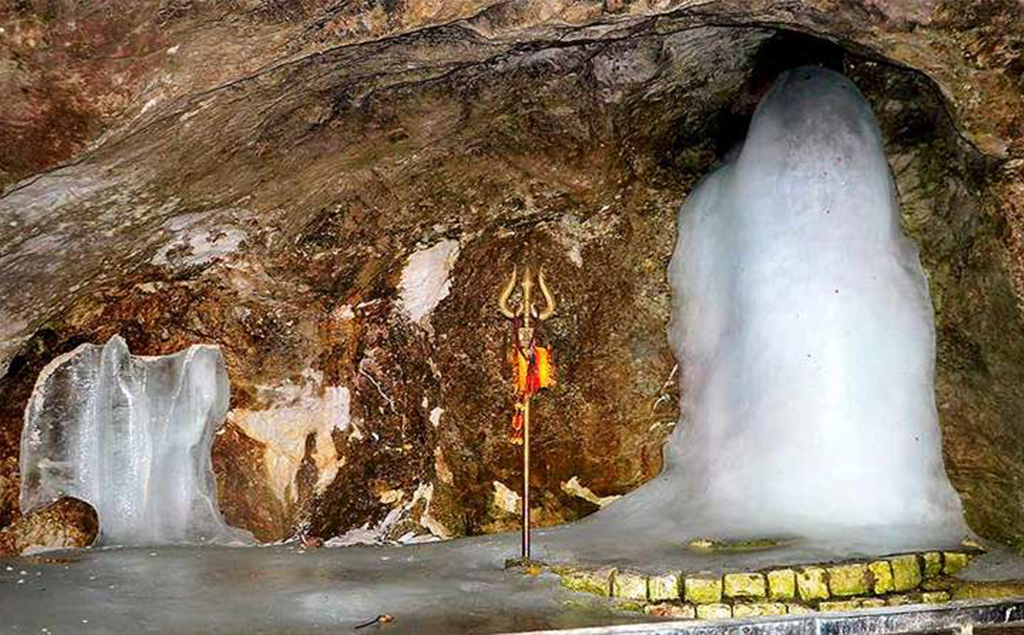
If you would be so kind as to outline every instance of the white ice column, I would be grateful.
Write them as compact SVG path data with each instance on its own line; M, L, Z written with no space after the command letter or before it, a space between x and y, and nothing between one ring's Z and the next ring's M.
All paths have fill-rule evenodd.
M227 412L229 389L223 358L218 347L198 345L172 355L153 357L132 356L120 336L115 336L103 346L85 344L51 362L40 374L26 410L21 446L22 509L26 511L64 495L80 498L95 506L100 520L100 543L125 545L251 541L247 532L228 527L220 516L210 454L214 433Z
M823 69L801 68L783 74L758 107L741 151L701 183L680 212L678 240L669 273L676 303L669 337L683 370L683 415L671 443L668 469L683 492L680 518L701 518L710 534L761 534L864 540L870 535L895 542L956 538L966 533L960 503L945 474L933 390L935 338L929 289L914 244L902 234L895 190L872 111L854 84L842 75Z

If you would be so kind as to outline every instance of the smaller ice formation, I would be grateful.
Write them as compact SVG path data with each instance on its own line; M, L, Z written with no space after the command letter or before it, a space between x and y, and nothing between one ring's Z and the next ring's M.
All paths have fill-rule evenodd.
M103 346L84 344L51 362L41 372L27 407L21 441L22 509L27 512L65 495L88 501L97 511L101 527L97 543L127 545L251 542L248 532L228 527L219 514L210 456L213 436L228 407L229 387L223 357L216 346L196 345L175 354L155 357L132 356L123 339L116 335Z

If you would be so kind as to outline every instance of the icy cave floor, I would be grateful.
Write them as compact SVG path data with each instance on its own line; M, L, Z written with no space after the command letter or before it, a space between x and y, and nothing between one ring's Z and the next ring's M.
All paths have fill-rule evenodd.
M651 621L648 616L615 611L609 601L562 590L555 575L528 576L503 569L505 558L514 555L512 535L397 547L357 546L303 550L288 546L258 547L171 547L87 549L0 560L0 633L219 633L224 634L349 633L354 626L385 613L395 618L385 626L388 634L470 633L481 634ZM375 632L376 626L358 633Z
M382 613L395 617L392 623L357 632L476 634L514 632L655 621L653 617L617 610L612 600L563 590L554 574L529 575L503 568L505 558L516 555L518 535L507 534L408 546L357 546L303 550L290 546L256 547L168 547L92 549L57 552L0 560L0 633L263 633L344 633ZM738 569L800 561L813 555L791 546L763 551L699 556L704 564ZM974 580L1024 579L1024 560L997 549L978 559L962 576ZM545 554L543 534L537 536L538 556Z

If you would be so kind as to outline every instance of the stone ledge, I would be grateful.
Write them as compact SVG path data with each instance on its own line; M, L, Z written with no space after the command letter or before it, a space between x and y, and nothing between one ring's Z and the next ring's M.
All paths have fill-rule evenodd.
M923 553L901 554L884 558L817 565L781 566L755 571L714 574L706 572L672 572L651 574L634 570L622 571L611 568L590 569L561 566L546 567L561 577L561 585L571 590L616 598L628 603L631 608L648 614L683 619L715 619L777 615L792 615L950 602L953 581L945 576L958 572L969 564L972 552L932 551Z

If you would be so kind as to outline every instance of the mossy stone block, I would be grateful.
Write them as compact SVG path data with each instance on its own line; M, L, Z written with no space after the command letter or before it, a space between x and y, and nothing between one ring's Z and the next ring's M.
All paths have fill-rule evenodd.
M806 602L811 601L828 599L829 595L825 569L812 567L799 570L796 574L796 583L797 589L800 599Z
M681 598L681 576L677 573L667 573L662 575L651 576L648 581L648 591L649 599L653 602L658 602L666 600L676 600Z
M921 555L924 565L924 577L928 578L937 576L941 574L943 566L942 561L942 554L938 552L927 552Z
M765 579L764 575L757 573L731 573L725 575L723 579L724 593L728 598L762 598L766 597L767 591Z
M670 617L678 619L694 619L696 615L694 606L689 604L667 603L659 603L657 604L648 604L644 610L645 614L650 615L664 617Z
M873 585L872 589L874 594L881 595L889 593L894 590L892 569L890 563L884 560L881 560L872 562L867 566L873 579Z
M889 606L899 606L912 604L916 603L913 597L909 595L893 595L886 598L886 601Z
M956 552L944 552L944 567L943 572L947 575L954 575L968 566L969 562L969 557L966 553Z
M612 582L612 594L614 597L633 600L644 601L648 600L648 581L647 577L639 573L631 572L617 571L614 576Z
M861 608L881 608L886 606L886 600L882 598L866 598L861 601Z
M775 600L790 600L796 598L796 581L794 569L780 569L768 572L766 576L768 585L768 594L770 599Z
M917 556L913 554L908 555L893 557L890 561L893 573L893 589L900 592L913 590L921 584L922 578L921 572Z
M744 617L766 616L773 615L784 615L788 612L785 603L763 602L758 603L738 603L733 605L733 611L732 615L737 618Z
M644 602L640 602L633 600L616 599L614 602L614 607L616 610L636 613L644 613L646 605Z
M832 596L845 597L868 594L871 583L871 579L867 565L862 563L832 566L828 569L829 589Z
M824 601L819 604L819 610L823 612L842 612L854 610L860 608L861 604L861 600L857 599L847 599L849 600L829 601Z
M722 596L722 582L721 578L715 577L691 577L687 576L684 581L685 599L690 602L699 605L720 603Z
M562 586L571 590L605 596L611 596L611 587L615 569L606 568L597 570L569 570L561 573L560 578Z
M945 591L935 591L933 592L925 592L920 594L920 602L926 604L938 604L950 601L950 594Z
M805 605L797 603L787 603L786 606L788 614L792 615L796 615L811 614L815 612L814 609Z
M716 603L712 604L702 604L696 606L696 615L698 619L705 620L727 619L732 617L732 607L726 604Z

